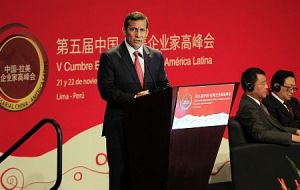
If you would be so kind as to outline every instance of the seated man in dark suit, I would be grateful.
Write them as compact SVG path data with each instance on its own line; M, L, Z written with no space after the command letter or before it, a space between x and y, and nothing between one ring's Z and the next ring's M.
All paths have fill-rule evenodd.
M264 105L268 108L269 113L279 121L282 125L299 129L300 127L300 106L298 101L293 95L297 90L296 85L296 81L294 73L290 71L280 70L273 75L271 82L271 93L263 101Z
M260 142L282 144L290 144L293 142L300 142L300 130L293 128L285 127L281 125L278 121L269 114L266 107L261 103L262 99L266 97L268 87L266 77L264 71L258 68L249 68L242 74L241 78L241 82L244 93L242 97L239 105L239 109L237 113L237 118L240 123L244 129L246 134L252 141L256 142Z

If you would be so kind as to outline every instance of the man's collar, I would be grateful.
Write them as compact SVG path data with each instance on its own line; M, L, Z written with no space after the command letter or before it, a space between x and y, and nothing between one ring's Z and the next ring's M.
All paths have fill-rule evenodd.
M139 51L139 52L142 58L143 56L143 45L138 49L137 50L135 49L127 43L126 39L124 40L125 42L125 44L130 55L132 55L135 51Z
M245 94L252 99L259 105L260 105L260 101L248 94Z
M280 102L283 104L284 104L284 102L281 98L280 100L280 96L279 98L274 92L271 92L271 95L275 98Z

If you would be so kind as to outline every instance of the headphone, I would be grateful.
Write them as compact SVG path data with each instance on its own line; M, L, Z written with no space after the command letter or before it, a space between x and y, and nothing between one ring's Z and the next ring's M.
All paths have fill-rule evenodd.
M273 88L274 91L276 92L280 92L281 88L281 85L277 83L274 83Z
M243 75L242 78L242 79L245 85L247 91L252 92L254 89L254 83L252 82L247 82L244 77Z

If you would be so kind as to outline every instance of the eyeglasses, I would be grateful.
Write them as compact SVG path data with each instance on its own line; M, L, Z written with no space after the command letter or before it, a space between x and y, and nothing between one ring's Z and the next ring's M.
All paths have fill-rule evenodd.
M291 87L283 85L280 86L287 88L288 91L293 92L297 92L298 90L298 88L296 87Z

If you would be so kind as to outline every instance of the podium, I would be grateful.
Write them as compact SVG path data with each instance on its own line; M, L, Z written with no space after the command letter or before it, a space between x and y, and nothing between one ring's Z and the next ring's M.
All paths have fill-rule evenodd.
M182 189L195 190L206 189L208 182L215 160L224 132L225 126L191 128L176 130L172 130L176 102L179 87L175 87L162 90L143 97L137 98L125 105L125 114L123 123L127 148L127 154L128 158L127 162L129 185L129 190L184 190Z
M170 138L172 107L172 97L173 92L172 87L146 96L134 99L133 101L128 103L125 107L124 125L125 139L127 146L128 162L130 186L129 190L167 190L169 156Z

